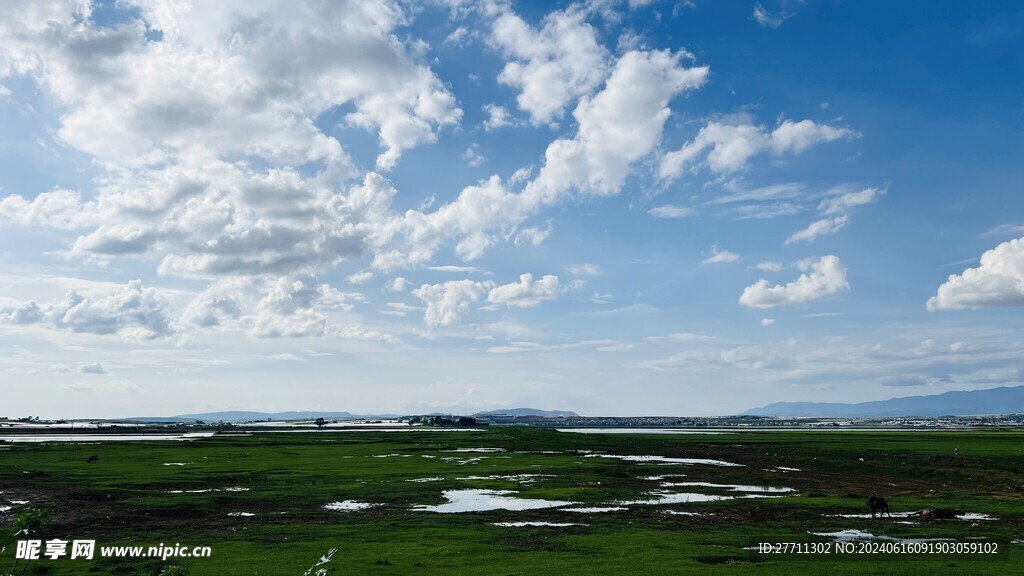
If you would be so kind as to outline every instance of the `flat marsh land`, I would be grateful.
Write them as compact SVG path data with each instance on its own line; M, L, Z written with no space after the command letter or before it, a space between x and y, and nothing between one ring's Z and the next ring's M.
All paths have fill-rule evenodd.
M514 575L749 574L915 574L1024 574L1024 433L1015 431L793 431L674 435L576 434L519 426L468 432L379 432L303 431L217 436L195 440L80 443L0 443L0 511L1 575L15 563L12 529L18 513L33 507L53 510L35 539L95 539L96 559L44 558L30 563L26 574L195 575L300 576L333 547L337 553L310 574ZM996 555L828 554L765 554L753 548L762 542L833 543L844 537L859 543L996 542ZM155 546L161 543L212 547L211 558L99 558L101 546ZM865 518L870 495L887 497L893 518ZM960 518L925 512L936 508L955 509Z

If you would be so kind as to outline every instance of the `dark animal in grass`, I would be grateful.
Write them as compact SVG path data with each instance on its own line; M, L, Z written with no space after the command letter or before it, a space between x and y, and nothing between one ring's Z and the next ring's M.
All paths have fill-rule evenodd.
M930 508L922 511L921 515L933 519L954 519L963 513L961 510L948 508Z
M891 517L887 500L883 497L877 496L871 496L867 502L867 505L873 518L875 518L877 512L879 515L884 514Z
M98 455L90 455L87 461L89 464L98 462Z

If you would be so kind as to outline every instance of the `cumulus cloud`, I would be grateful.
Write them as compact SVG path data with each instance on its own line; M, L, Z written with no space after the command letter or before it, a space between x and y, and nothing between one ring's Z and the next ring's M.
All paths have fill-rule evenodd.
M846 277L846 271L839 258L833 255L826 255L815 261L811 259L798 262L797 267L804 272L799 278L784 285L771 286L767 280L762 279L752 285L745 288L739 300L740 305L756 308L769 308L797 304L819 299L849 288Z
M385 283L385 289L390 292L405 292L411 283L404 277L397 277L390 280Z
M950 275L946 282L939 286L936 295L928 300L927 309L931 311L983 307L983 306L1009 306L1024 305L1024 237L999 244L982 254L979 266L967 269L959 274Z
M500 82L518 89L517 101L519 108L529 113L534 124L546 124L561 117L567 105L582 96L590 93L604 79L607 69L607 51L598 43L595 29L585 21L586 12L574 4L565 10L553 12L544 17L541 30L534 29L515 13L507 11L498 16L493 23L492 44L511 60L505 64L498 78Z
M39 225L61 229L76 229L86 227L95 222L95 204L83 204L79 192L60 189L38 194L35 198L28 200L19 195L13 195L0 199L0 219L23 225Z
M519 281L495 287L488 292L487 301L493 304L501 304L514 307L535 307L543 301L556 299L562 290L557 276L547 274L535 282L531 273L521 274Z
M764 261L757 264L756 267L759 270L766 272L778 272L782 270L782 264L778 262L770 261Z
M222 325L226 322L239 319L242 311L240 300L234 295L226 292L220 286L214 286L209 288L191 302L182 316L182 322L204 328L210 328Z
M573 113L579 127L573 138L558 138L547 147L544 164L536 178L527 183L521 192L515 192L496 175L464 189L456 199L431 213L410 210L388 227L388 234L376 237L391 241L377 247L373 266L385 270L414 265L429 260L440 245L448 239L457 238L455 252L465 260L479 259L496 240L494 231L503 231L507 234L523 221L545 207L559 202L577 192L596 195L614 195L620 192L634 163L651 154L660 140L664 124L670 114L667 102L679 93L697 88L705 82L708 72L706 67L685 68L680 64L684 54L665 51L630 51L620 57L603 89L594 96L582 98Z
M702 264L714 264L729 263L737 261L740 257L738 254L725 250L720 249L716 243L711 249L712 255L704 260L703 260Z
M79 371L85 374L93 374L98 375L105 374L108 372L102 364L97 362L80 366Z
M488 114L488 118L484 121L483 125L486 131L491 131L512 125L513 122L506 108L495 104L486 104L481 108Z
M374 278L374 273L371 271L362 271L346 276L346 281L350 283L355 285L359 285L364 284L370 281Z
M24 325L42 325L61 330L100 335L120 335L134 338L153 339L172 334L170 308L165 298L155 288L146 288L140 280L132 280L123 287L100 296L81 294L74 290L69 291L62 302L42 305L32 301L14 307L0 310L0 319L13 324Z
M528 227L517 231L514 237L514 243L518 245L521 244L528 244L537 246L544 242L552 232L554 230L550 227L542 229L538 227Z
M327 318L325 311L333 309L347 309L351 306L345 302L345 296L327 284L321 284L315 276L303 276L278 278L265 287L265 293L255 306L253 312L251 334L258 338L299 337L317 337L325 335L327 331Z
M471 303L477 301L486 294L488 290L494 286L493 282L477 282L467 279L447 282L433 285L425 284L412 291L412 295L423 301L426 306L424 319L428 326L448 326L459 322L469 311Z
M763 318L760 322L761 326L765 327L769 327L776 323L775 319L769 318Z
M72 229L91 228L74 242L70 254L83 256L137 254L162 256L161 273L214 278L226 275L287 274L330 266L363 253L389 217L390 186L380 175L369 174L361 185L338 189L358 172L342 142L317 128L319 118L337 113L344 123L374 131L382 146L376 163L379 170L391 169L406 149L435 140L440 129L458 122L462 114L448 90L425 63L422 43L401 31L410 21L403 4L381 1L296 7L288 2L224 2L181 5L155 0L135 0L114 6L114 21L102 24L92 19L88 2L5 4L0 10L0 77L16 74L29 76L63 108L55 135L65 144L92 157L103 172L95 199L86 201L73 191L55 190L30 199L13 195L0 200L0 220Z
M685 218L693 215L697 212L693 209L688 207L673 205L661 205L648 210L649 215L657 218L672 219Z
M797 122L786 119L769 132L763 125L754 125L748 115L741 114L722 120L709 122L701 129L693 140L677 150L666 153L662 158L659 167L659 174L662 179L671 180L678 178L686 169L693 170L704 167L719 175L724 175L743 170L752 157L764 153L780 156L787 154L799 154L814 145L857 136L856 132L846 128L838 128L805 120Z

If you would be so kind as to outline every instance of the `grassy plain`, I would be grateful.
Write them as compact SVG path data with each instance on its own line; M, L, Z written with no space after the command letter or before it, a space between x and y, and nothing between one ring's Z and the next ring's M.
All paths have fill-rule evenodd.
M98 546L173 543L213 547L211 558L160 561L151 559L36 560L26 574L156 575L176 564L188 575L299 576L330 548L339 550L323 568L327 574L508 575L581 574L807 574L853 575L1022 574L1024 565L1024 433L1004 431L928 432L808 431L742 432L718 435L590 435L511 426L478 432L258 432L248 436L222 436L192 441L0 444L0 505L27 501L0 515L6 549L0 555L0 575L15 561L11 527L18 512L28 507L53 509L38 538L95 539ZM797 491L774 498L739 498L699 503L627 505L625 510L603 513L569 512L556 508L439 514L412 507L444 503L444 490L478 489L511 490L514 497L570 501L593 507L646 499L655 490L743 496L724 487L662 487L664 481L790 487ZM996 556L844 556L770 555L746 549L761 542L825 542L831 539L810 533L854 529L894 538L947 538L960 542L995 541L1001 549ZM882 519L837 517L866 512L865 500L872 494L886 495L894 513L942 507L994 517L977 521L923 517ZM717 459L743 465L726 466L649 463L590 456L584 450L619 455ZM377 504L364 510L330 511L324 505L345 500ZM576 526L500 527L494 522L529 521L581 524ZM500 452L453 452L471 448L497 448ZM649 477L685 473L658 481Z

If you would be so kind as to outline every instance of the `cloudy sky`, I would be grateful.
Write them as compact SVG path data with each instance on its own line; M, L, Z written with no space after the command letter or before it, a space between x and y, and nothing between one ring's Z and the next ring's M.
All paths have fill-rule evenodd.
M0 5L0 416L107 417L237 409L423 413L525 406L600 414L729 414L774 401L857 401L1017 384L1024 380L1024 107L1024 9L1004 3L860 2L833 0L597 0L569 3L452 0L332 2L118 0L24 0Z

